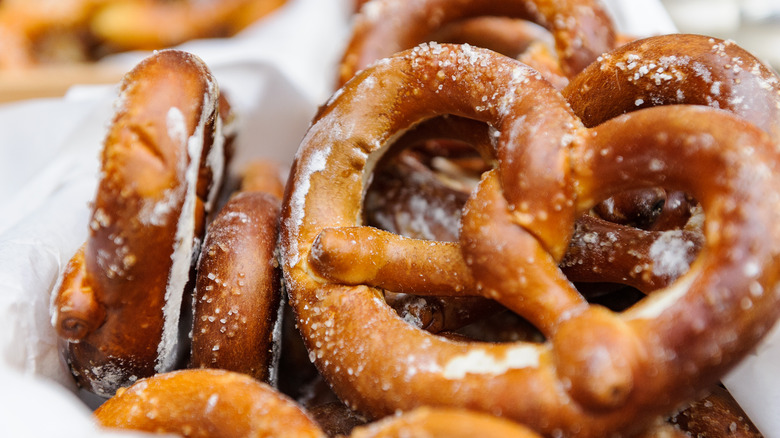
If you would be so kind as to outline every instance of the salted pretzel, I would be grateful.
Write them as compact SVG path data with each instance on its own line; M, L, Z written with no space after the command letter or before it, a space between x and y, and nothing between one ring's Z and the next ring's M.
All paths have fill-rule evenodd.
M223 124L219 111L219 91L217 83L203 62L195 56L181 51L168 50L157 52L134 67L124 78L116 106L117 110L105 139L101 163L101 176L94 199L87 242L68 264L52 299L53 326L62 339L65 359L78 383L88 390L105 397L143 377L174 368L181 356L177 347L180 312L190 277L192 262L205 228L205 217L214 204L225 166Z
M674 34L650 37L632 42L603 55L570 82L563 92L575 112L586 126L595 126L621 114L646 107L673 104L695 104L728 110L763 129L776 141L780 138L780 81L774 71L734 42L700 35Z
M276 246L280 199L266 192L244 191L231 198L209 225L198 264L193 310L192 351L190 367L217 368L246 373L262 381L274 383L277 375L280 314L282 292L281 275L276 258Z
M428 120L414 127L395 141L391 150L379 161L365 196L364 211L366 224L411 238L454 242L458 240L461 209L489 160L481 158L474 150L487 148L491 139L486 124L460 118L442 117ZM698 217L693 219L695 207L684 193L655 189L624 192L608 199L594 207L600 216L586 215L578 219L569 248L560 264L568 279L577 282L624 284L648 292L667 285L686 271L701 247L702 239ZM468 323L496 308L471 298L431 297L402 296L399 300L385 292L386 300L403 316L408 316L430 331L453 329ZM660 249L675 249L679 257L658 259ZM466 145L459 148L450 143L441 146L442 141L457 139ZM451 164L436 164L435 153ZM461 283L464 288L474 288L473 284ZM464 147L471 152L460 151Z
M693 436L730 436L742 438L758 438L762 436L750 419L727 390L720 386L715 386L710 391L708 395L696 401L681 411L672 416L669 421L677 427L688 432Z
M285 3L285 0L217 0L195 1L125 0L106 3L92 18L92 29L99 39L110 46L120 50L153 49L175 45L196 38L207 38L231 36Z
M328 437L310 414L291 399L273 388L244 374L220 370L202 369L174 371L146 378L121 391L95 410L94 417L100 426L111 429L124 429L158 433L172 433L187 437L205 436L216 437L246 437L263 436L286 437ZM425 436L430 437L448 437L471 436L534 438L540 436L521 425L485 414L459 409L421 408L405 414L388 417L376 423L351 429L342 435L356 438Z
M485 414L461 409L421 407L408 412L385 418L379 421L355 428L349 436L353 438L391 438L414 437L442 437L463 438L476 436L489 437L535 438L540 435L522 425L497 417Z
M352 408L376 417L422 405L456 406L496 413L528 425L544 434L590 436L637 432L650 421L714 383L761 339L778 317L777 271L780 232L773 217L780 207L776 184L777 156L767 135L746 121L719 110L688 106L652 108L622 116L590 129L583 126L561 94L529 67L493 52L466 46L425 44L367 68L347 84L320 111L298 150L283 206L281 240L284 275L302 335L317 366L337 394ZM687 191L701 203L707 219L704 247L689 273L620 314L586 303L556 266L567 249L576 218L616 191L658 186ZM464 211L460 243L418 241L360 225L361 201L370 172L393 138L418 122L446 113L484 121L496 131L496 146L485 153L496 158L497 168L485 174ZM476 294L493 298L533 323L548 338L545 343L474 344L439 338L406 324L381 298L381 292L373 286L422 294ZM477 288L466 291L453 275L472 275Z
M314 420L293 401L266 384L258 381L245 374L221 370L199 369L173 371L143 379L128 388L122 390L95 410L94 417L99 425L113 429L127 429L158 433L172 433L187 437L205 436L216 437L239 437L262 436L289 437L326 437Z
M560 70L565 78L573 76L595 60L599 55L615 47L615 31L610 15L600 2L587 0L567 0L562 2L514 0L497 2L490 0L427 0L421 1L375 0L365 4L355 16L350 40L340 63L338 85L341 86L358 71L376 61L421 43L427 42L447 25L463 20L485 16L505 17L523 19L533 22L549 30L553 37Z

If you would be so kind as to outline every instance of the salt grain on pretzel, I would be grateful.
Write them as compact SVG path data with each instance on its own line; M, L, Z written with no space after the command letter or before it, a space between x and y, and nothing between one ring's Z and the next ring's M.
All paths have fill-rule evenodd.
M246 437L263 436L286 437L317 437L322 438L326 436L314 420L293 401L271 387L244 374L221 370L203 369L174 371L146 378L121 391L98 408L94 413L97 423L103 427L113 429L125 429L157 433L175 434L187 437Z
M276 256L277 229L280 206L279 199L267 193L246 191L232 197L209 225L199 260L193 303L192 351L190 367L217 368L246 373L262 381L276 383L279 349L279 330L282 293L281 276Z
M772 217L780 207L773 147L766 135L751 124L713 109L672 107L644 110L587 130L558 92L526 66L489 52L463 46L425 45L379 63L359 74L320 111L297 154L282 214L282 261L287 285L310 356L339 396L355 409L378 416L427 404L465 407L495 413L526 423L545 434L589 436L633 432L717 380L761 339L778 317L777 266L780 232ZM538 322L548 338L547 343L472 344L438 338L405 324L382 300L380 291L364 285L349 286L327 280L315 272L326 268L329 248L352 246L351 233L377 235L360 229L361 200L372 168L395 135L421 121L442 114L455 114L487 122L496 131L498 171L485 178L465 216L473 225L461 236L465 259L482 294L511 301L522 315ZM707 219L704 250L687 275L621 314L587 305L560 275L556 263L565 253L576 217L618 189L644 188L649 185L688 190L702 203ZM506 199L503 214L534 252L508 258L498 258L516 238L487 230L501 245L491 247L479 234L480 224L490 226L497 217L481 214L496 195ZM506 290L496 274L504 263L549 276L535 279L507 272L516 289ZM447 264L447 252L420 248L410 250L408 258ZM541 283L556 287L563 302L553 301L524 286ZM383 260L367 258L352 263L373 270ZM312 246L323 232L337 237L313 251ZM704 171L692 171L688 166L696 161ZM399 249L403 239L388 236ZM369 238L359 244L370 252ZM522 293L533 303L523 305Z
M695 104L728 110L765 130L775 140L780 138L780 79L774 71L734 42L700 35L673 34L646 38L632 42L603 55L573 80L563 92L575 112L586 126L595 126L621 114L645 107L674 104Z

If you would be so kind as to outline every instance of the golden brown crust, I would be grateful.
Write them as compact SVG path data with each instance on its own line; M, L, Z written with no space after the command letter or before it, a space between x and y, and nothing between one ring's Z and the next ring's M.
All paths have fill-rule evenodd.
M177 359L178 317L186 284L189 280L192 258L203 231L203 221L209 201L207 192L198 192L199 187L217 188L218 182L198 182L205 175L216 179L221 176L222 144L217 106L218 86L203 63L193 55L176 51L161 51L147 58L127 74L122 84L116 114L104 143L101 173L84 253L84 274L82 282L65 286L88 291L105 314L103 322L86 321L84 325L93 329L75 338L65 330L61 302L53 309L55 326L62 337L70 341L66 346L66 359L79 383L99 395L110 396L118 387L127 385L142 377L173 368ZM69 293L61 288L60 295Z
M185 1L150 1L125 0L106 4L93 15L91 22L91 29L101 41L120 50L150 50L173 46L194 38L228 37L232 35L285 3L285 0L213 0L193 2Z
M563 92L575 112L586 126L594 126L624 113L652 106L675 104L697 104L728 110L750 121L766 131L775 139L780 138L780 81L775 73L754 56L733 42L700 35L673 34L646 38L632 42L602 56L573 80Z
M723 111L680 106L649 109L623 116L592 129L583 127L560 94L528 67L492 52L462 46L424 45L388 59L361 72L323 108L304 139L293 168L282 212L282 255L285 277L303 336L316 365L340 397L352 407L376 417L422 405L455 406L500 413L547 434L591 436L638 432L643 426L717 380L767 332L778 316L777 293L780 231L772 218L780 203L776 188L776 154L768 137L752 125ZM381 292L365 285L347 286L317 276L312 260L326 258L330 245L322 238L313 246L320 233L351 233L360 223L362 194L374 164L394 137L417 122L446 113L482 120L496 129L498 174L484 179L473 199L489 201L504 196L507 207L501 213L517 232L492 234L500 245L493 246L476 232L498 218L485 207L464 209L476 229L462 232L460 247L482 294L513 300L515 310L538 324L548 337L548 343L472 344L438 338L406 324L381 300ZM693 194L701 203L710 222L701 258L681 280L621 314L586 305L572 294L556 268L573 231L574 219L616 191L667 185ZM554 282L567 301L548 300L533 289L518 297L529 285ZM515 233L524 236L535 255L503 253L516 243ZM548 276L540 279L521 276L525 269ZM370 269L380 260L355 260ZM501 289L507 280L519 287L515 290ZM511 273L500 269L505 263L515 268ZM350 239L332 241L349 247ZM702 164L693 172L690 163ZM725 321L713 327L706 322ZM447 258L433 251L431 257Z
M239 437L262 436L295 437L325 437L313 419L292 401L269 386L243 374L219 370L197 370L182 370L161 374L142 380L122 391L99 407L94 413L95 420L103 427L135 430L158 433L171 433L189 437Z
M246 373L262 381L274 382L278 346L276 332L282 295L280 270L276 256L277 231L280 206L279 199L266 193L254 192L237 193L223 208L209 226L201 253L195 290L191 367L217 368Z
M349 437L356 438L365 438L440 437L463 438L476 436L485 437L537 438L541 436L521 425L501 418L481 413L458 409L435 409L427 407L422 407L406 413L389 417L373 423L355 428Z
M378 60L428 41L439 30L444 26L461 20L483 16L495 16L525 19L541 25L551 32L555 41L555 47L564 75L572 76L582 70L604 52L615 47L614 26L609 15L600 2L573 0L560 1L540 0L529 1L517 0L496 2L492 0L469 1L465 0L431 0L412 2L392 0L375 0L364 5L355 18L351 39L341 61L338 85L342 85L358 71Z
M284 184L282 168L278 163L268 160L254 160L246 165L242 171L240 192L261 192L269 194L281 200L284 193Z

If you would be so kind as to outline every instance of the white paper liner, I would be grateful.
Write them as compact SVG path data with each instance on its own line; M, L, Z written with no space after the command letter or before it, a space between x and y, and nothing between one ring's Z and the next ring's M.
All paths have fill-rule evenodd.
M8 395L0 403L0 417L11 436L44 436L68 434L79 437L136 435L94 429L88 407L76 396L72 378L60 360L49 312L50 292L66 262L86 238L89 203L94 196L101 144L111 111L116 86L74 87L64 99L35 100L0 106L0 131L4 134L0 149L0 199L5 199L0 217L0 362L0 384ZM240 116L239 135L233 167L259 156L289 163L318 106L327 100L335 80L336 65L349 29L350 0L290 0L287 5L234 39L193 41L180 47L204 58ZM780 359L779 329L776 333L724 380L728 387L766 437L780 437L780 374L774 371ZM673 24L657 0L613 0L607 2L622 31L637 36L674 32ZM129 53L106 59L127 71L149 53Z

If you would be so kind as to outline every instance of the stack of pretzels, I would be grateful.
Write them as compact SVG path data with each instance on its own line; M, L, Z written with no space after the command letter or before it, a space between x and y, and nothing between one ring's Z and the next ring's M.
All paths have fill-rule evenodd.
M222 185L219 167L231 159L230 108L204 66L179 51L158 52L126 77L121 108L105 146L103 171L88 242L70 265L54 302L54 319L76 380L109 400L94 413L101 425L188 435L397 436L678 436L724 432L761 435L718 382L761 341L780 315L780 174L780 77L735 43L698 35L665 35L633 40L615 32L608 13L597 1L371 0L362 5L340 67L338 89L313 118L287 175L263 165L246 173L241 189ZM164 334L172 327L165 310L183 304L188 311L174 321L190 333L178 339L190 349L176 360L162 354L176 347ZM190 175L188 190L154 179L161 168ZM197 65L192 84L166 81ZM135 98L164 85L169 95ZM198 195L170 204L179 191ZM169 255L177 247L189 264ZM209 93L188 92L205 84ZM196 95L179 102L175 94Z

